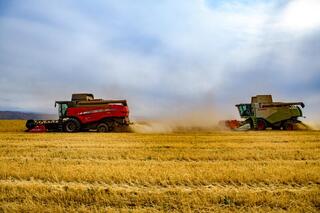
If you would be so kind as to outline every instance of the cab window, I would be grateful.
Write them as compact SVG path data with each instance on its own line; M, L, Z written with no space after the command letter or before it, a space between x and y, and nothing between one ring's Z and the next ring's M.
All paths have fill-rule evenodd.
M252 115L251 104L243 104L239 106L239 111L241 116L250 116Z
M59 110L58 114L59 112L59 117L65 117L66 115L66 113L68 106L67 104L60 104L59 106Z

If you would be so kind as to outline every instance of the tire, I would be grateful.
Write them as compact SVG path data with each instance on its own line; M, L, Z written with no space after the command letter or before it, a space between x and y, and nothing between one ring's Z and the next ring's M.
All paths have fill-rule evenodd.
M97 131L100 132L108 132L109 130L109 126L105 123L101 123L97 125Z
M291 131L295 128L294 127L292 123L285 123L283 127L284 130Z
M77 119L71 118L69 119L65 122L64 127L65 132L78 132L80 130L80 126L81 126L79 121Z
M257 122L257 130L265 130L266 128L266 122L262 119L258 119Z

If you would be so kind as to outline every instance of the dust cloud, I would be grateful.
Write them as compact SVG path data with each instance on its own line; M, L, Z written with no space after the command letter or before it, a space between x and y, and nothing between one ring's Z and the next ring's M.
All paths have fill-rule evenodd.
M176 133L199 132L205 132L226 131L230 131L232 130L225 125L224 120L227 120L231 118L229 113L222 110L217 110L216 107L209 106L207 107L197 108L193 108L193 110L187 111L185 110L178 113L164 115L163 117L154 119L143 119L143 118L135 120L130 127L130 132L141 133ZM294 130L308 131L309 130L320 130L320 126L319 122L311 121L302 121L301 123L297 123L294 127ZM239 119L237 116L231 119Z
M170 114L166 115L161 118L151 119L146 119L136 120L131 127L131 132L142 133L173 133L196 132L208 132L226 129L220 126L219 123L221 113L213 108L207 107L200 108L188 111L182 111L178 113L174 114Z
M305 127L310 130L320 130L320 123L315 121L307 121L309 122L304 122Z

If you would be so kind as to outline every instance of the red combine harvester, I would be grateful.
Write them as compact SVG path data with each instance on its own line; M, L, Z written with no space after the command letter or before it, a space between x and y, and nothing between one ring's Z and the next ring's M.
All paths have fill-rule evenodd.
M129 111L126 100L112 100L94 99L93 94L83 93L79 94L72 94L72 97L71 101L56 101L54 106L58 106L59 120L28 120L26 123L27 131L32 132L74 132L96 130L99 132L107 132L115 130L117 128L125 127L129 125Z

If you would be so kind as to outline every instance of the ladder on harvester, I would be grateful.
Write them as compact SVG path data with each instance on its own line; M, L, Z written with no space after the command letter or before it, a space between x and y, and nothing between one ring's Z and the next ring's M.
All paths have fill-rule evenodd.
M251 119L252 119L253 129L257 129L257 118L254 116L252 116Z

